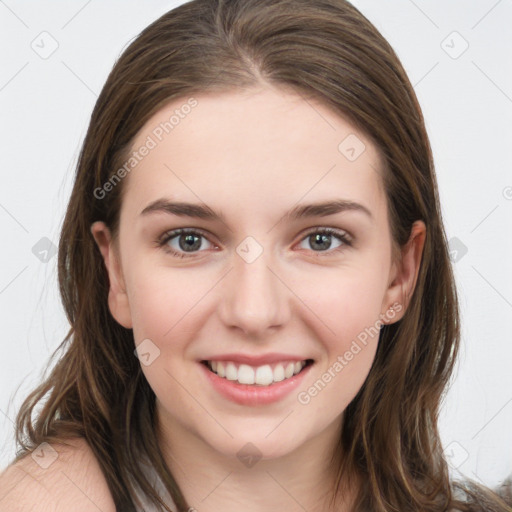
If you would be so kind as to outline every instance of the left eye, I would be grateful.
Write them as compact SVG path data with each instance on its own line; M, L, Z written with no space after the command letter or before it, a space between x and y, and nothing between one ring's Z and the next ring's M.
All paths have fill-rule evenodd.
M204 248L203 240L213 245L201 231L188 229L178 229L167 233L163 237L158 243L159 246L164 247L165 250L178 257L188 257ZM335 252L339 250L344 246L351 246L351 240L349 235L345 232L336 230L329 228L318 228L308 233L302 239L300 243L309 242L314 252ZM333 237L337 239L339 243L335 248L331 247Z
M323 228L321 229L317 229L307 234L303 241L309 242L313 247L316 246L320 250L315 252L324 252L333 249L333 252L340 249L343 245L349 246L352 244L348 234L344 232L339 232L336 230L329 228ZM331 246L333 237L339 240L339 245L333 248Z

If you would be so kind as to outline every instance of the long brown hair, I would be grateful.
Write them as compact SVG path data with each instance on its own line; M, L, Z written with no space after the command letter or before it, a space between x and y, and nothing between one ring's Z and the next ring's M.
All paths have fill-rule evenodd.
M344 455L337 469L337 488L357 475L360 484L354 509L384 512L414 510L442 512L448 509L510 511L506 503L493 491L472 481L450 482L437 425L440 403L450 379L459 349L460 330L457 298L441 215L432 155L419 104L404 70L390 45L361 13L345 0L194 0L169 11L141 32L117 60L97 100L81 151L59 244L58 273L61 296L71 328L59 348L63 353L44 382L28 396L17 415L18 460L43 442L59 442L77 436L85 438L98 460L118 511L134 511L135 493L131 474L148 498L166 508L141 471L139 452L149 459L181 512L189 507L162 456L154 430L155 396L144 376L134 352L133 332L115 322L107 305L109 282L103 260L90 232L91 223L102 219L117 236L123 182L116 183L106 195L98 193L129 157L132 141L145 122L166 103L206 92L225 92L267 84L285 87L318 100L351 121L376 144L385 163L384 181L393 240L399 247L407 243L413 222L419 219L426 223L427 233L418 280L402 320L382 328L374 363L364 384L346 410L338 448ZM45 398L44 405L33 423L32 411ZM455 500L454 488L464 491L467 500Z

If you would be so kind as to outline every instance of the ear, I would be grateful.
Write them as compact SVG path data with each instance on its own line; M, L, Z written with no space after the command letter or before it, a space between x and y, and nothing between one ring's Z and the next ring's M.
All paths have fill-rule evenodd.
M101 221L96 221L91 226L91 232L100 251L109 277L109 288L108 303L111 314L119 324L128 329L133 328L130 309L123 276L122 272L118 246L112 238L109 228Z
M387 324L391 324L401 319L404 315L416 285L420 267L426 235L426 227L423 221L419 220L413 223L409 240L400 252L399 258L393 263L390 275L390 283L386 292L383 304L384 311L382 312L383 322Z

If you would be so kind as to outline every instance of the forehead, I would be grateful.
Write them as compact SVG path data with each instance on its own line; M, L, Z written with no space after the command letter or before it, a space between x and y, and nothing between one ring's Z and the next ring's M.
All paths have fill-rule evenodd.
M339 197L363 201L374 207L383 201L380 154L370 140L347 120L322 103L288 90L269 88L211 94L201 94L174 100L154 114L135 137L131 150L139 153L139 158L123 185L125 202L140 210L150 201L163 196L185 200L216 200L224 204L235 201L240 206L269 209L274 205L293 205L303 197L312 200Z

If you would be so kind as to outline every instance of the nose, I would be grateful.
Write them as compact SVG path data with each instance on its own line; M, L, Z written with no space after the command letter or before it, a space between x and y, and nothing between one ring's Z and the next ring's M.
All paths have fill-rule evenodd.
M221 300L219 308L219 314L226 327L232 329L236 328L242 331L244 335L262 339L269 329L278 329L284 325L290 316L290 292L277 272L272 268L273 264L266 257L266 251L264 251L255 261L249 262L245 260L236 253L233 257L233 268L224 281L221 292Z

